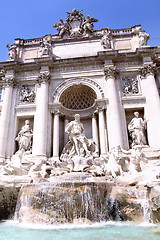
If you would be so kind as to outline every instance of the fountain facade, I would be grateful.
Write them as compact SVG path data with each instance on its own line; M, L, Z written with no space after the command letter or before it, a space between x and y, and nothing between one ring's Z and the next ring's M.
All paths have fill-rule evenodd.
M113 220L123 220L144 221L143 216L148 217L148 221L160 221L159 217L160 201L158 195L160 191L159 181L160 177L160 130L159 126L160 118L160 102L159 95L160 73L160 51L158 47L151 47L147 45L148 36L139 24L131 28L115 30L107 28L100 30L95 30L94 25L98 20L89 16L85 17L82 11L73 10L67 13L66 23L62 19L53 26L57 28L57 35L50 34L36 39L16 39L12 46L7 45L9 52L9 59L4 63L0 63L0 88L3 88L1 97L0 138L0 171L2 187L11 182L11 187L18 188L25 183L20 192L17 209L17 215L20 221L34 222L57 223L75 222L79 221L90 222ZM5 192L4 186L1 191Z

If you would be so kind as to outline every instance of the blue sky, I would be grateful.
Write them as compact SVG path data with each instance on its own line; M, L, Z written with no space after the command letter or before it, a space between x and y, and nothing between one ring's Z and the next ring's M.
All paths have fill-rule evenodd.
M40 37L49 34L55 34L57 30L53 28L53 24L57 22L61 17L64 21L67 15L65 11L72 11L73 7L79 10L83 9L85 16L89 14L92 17L99 19L99 23L95 23L95 29L100 29L105 27L109 27L112 29L127 28L141 23L143 31L144 30L151 35L148 44L152 46L160 46L160 0L113 0L43 0L10 0L6 1L2 0L0 7L0 62L4 61L8 59L8 51L6 47L6 43L12 44L15 38L20 38L24 39Z

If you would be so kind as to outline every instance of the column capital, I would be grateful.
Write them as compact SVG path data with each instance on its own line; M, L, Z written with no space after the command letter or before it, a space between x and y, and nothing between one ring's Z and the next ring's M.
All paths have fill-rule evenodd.
M61 113L59 109L52 109L51 112L52 113L55 115L60 115Z
M104 74L106 79L111 78L115 78L115 77L118 72L119 71L117 71L115 66L104 66Z
M154 75L156 70L156 64L144 64L142 68L140 69L139 74L143 77L145 78L147 75Z
M37 78L37 82L39 85L43 83L48 83L50 79L50 73L48 72L44 72L40 73L40 74Z
M92 117L92 118L97 119L98 109L97 109L93 112Z
M98 113L103 111L107 109L106 108L105 106L99 106L97 109L97 111Z
M3 78L4 83L3 87L10 87L8 86L14 87L16 84L15 77L13 76L8 76Z

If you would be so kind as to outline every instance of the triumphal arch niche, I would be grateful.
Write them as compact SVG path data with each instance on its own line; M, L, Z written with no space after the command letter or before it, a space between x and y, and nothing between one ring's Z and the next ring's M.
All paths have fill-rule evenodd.
M8 160L18 157L20 164L24 161L40 159L44 160L57 161L77 155L105 158L112 149L119 147L127 151L140 145L148 156L159 156L160 142L160 101L159 97L160 81L160 47L150 47L147 43L149 36L139 25L123 29L112 29L108 27L100 30L95 30L97 19L89 15L85 16L82 11L74 9L67 13L66 20L60 19L54 26L58 32L54 35L48 34L39 38L29 39L23 39L17 38L11 46L7 44L9 60L0 63L0 95L1 99L0 106L1 115L0 122L0 158L1 164L5 164ZM76 128L78 132L73 132Z

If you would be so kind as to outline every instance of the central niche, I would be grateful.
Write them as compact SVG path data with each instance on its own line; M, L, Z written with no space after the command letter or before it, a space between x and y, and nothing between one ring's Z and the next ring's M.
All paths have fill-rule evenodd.
M60 101L63 106L69 109L78 110L85 109L90 107L94 105L95 100L97 97L96 93L89 87L85 85L81 84L77 85L74 85L66 89L62 94L60 98Z

